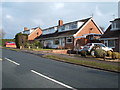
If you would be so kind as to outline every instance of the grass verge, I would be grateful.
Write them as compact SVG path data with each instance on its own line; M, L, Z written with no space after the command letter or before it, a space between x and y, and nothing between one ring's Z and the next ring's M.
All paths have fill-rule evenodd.
M19 49L11 48L2 47L5 49L16 51L19 51Z
M97 68L105 70L114 71L116 72L120 72L119 70L120 68L120 66L116 65L113 65L105 63L101 63L94 61L83 60L71 58L58 56L52 55L45 55L42 57L46 58L53 59L66 62L72 63L80 65L82 65L90 67Z

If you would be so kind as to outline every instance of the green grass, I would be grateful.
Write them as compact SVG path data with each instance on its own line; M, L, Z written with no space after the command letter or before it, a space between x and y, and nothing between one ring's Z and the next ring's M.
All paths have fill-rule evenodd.
M92 67L99 68L107 70L115 71L120 72L118 68L120 68L120 66L116 65L113 65L105 63L101 63L94 61L83 60L71 58L64 57L52 55L44 55L43 57L47 58L52 59L63 61L69 62L82 65L88 66Z
M37 51L46 51L55 50L57 49L47 49L40 48L36 49L32 49L32 50Z
M20 49L10 48L3 47L3 48L11 50L18 51Z

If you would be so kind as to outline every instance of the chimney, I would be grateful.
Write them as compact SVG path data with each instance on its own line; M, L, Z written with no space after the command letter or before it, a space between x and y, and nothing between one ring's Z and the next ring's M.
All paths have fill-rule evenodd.
M62 26L63 24L63 20L59 20L58 22L58 26Z
M24 31L27 31L29 29L26 27L24 27Z

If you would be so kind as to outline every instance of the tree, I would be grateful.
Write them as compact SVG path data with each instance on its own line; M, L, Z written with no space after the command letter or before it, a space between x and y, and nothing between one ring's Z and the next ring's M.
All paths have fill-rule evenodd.
M0 39L4 39L3 38L5 35L6 34L3 29L0 29Z
M27 34L17 33L15 36L15 40L17 48L22 48L20 47L25 48L27 46L28 40L28 35Z

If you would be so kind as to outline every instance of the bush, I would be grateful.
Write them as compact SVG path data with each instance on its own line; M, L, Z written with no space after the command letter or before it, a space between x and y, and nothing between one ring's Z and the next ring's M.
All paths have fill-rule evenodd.
M31 48L35 49L38 48L43 48L43 46L41 42L36 40L35 41L29 42L27 44L27 48Z
M107 51L107 55L108 57L112 57L112 51Z
M43 46L40 42L40 41L35 40L33 44L35 47L42 48Z
M103 57L102 58L106 55L106 53L103 49L99 48L101 49L96 49L95 52L95 56L97 57L101 57L99 58Z
M15 39L0 39L0 44L1 46L5 46L6 41L7 42L11 42L9 41L15 42Z
M112 55L112 59L120 59L120 53L116 52L113 52Z
M81 50L83 51L80 51L80 55L82 56L86 56L87 52L85 50Z

